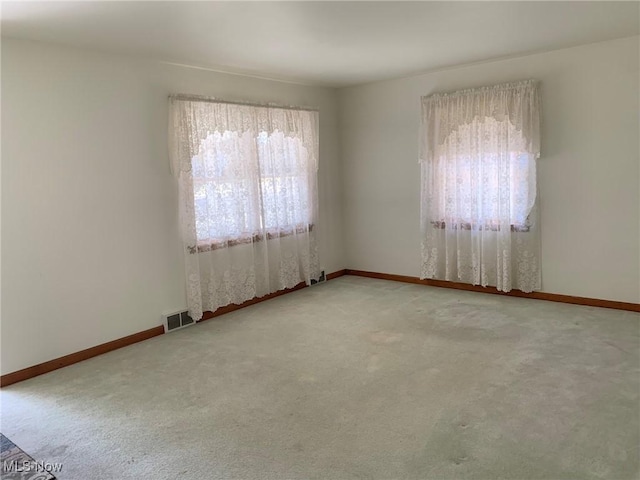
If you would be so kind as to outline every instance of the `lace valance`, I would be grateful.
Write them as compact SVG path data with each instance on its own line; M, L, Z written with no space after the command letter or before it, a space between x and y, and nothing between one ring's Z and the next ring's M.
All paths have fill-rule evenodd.
M318 161L318 112L313 110L265 105L256 105L226 102L204 97L200 98L176 95L170 97L169 128L169 143L172 172L177 176L182 172L191 172L192 158L198 154L202 143L209 135L218 132L222 134L226 131L242 133L251 132L256 138L261 131L268 133L281 132L287 137L297 137L307 150L310 160L317 169Z
M475 121L481 124L488 118L501 122L509 121L522 137L522 142L518 142L526 150L522 153L532 154L537 159L540 153L540 104L538 83L535 79L518 82L458 91L450 93L439 93L422 97L422 139L420 149L420 161L432 160L437 155L439 150L446 142L450 134L458 129Z

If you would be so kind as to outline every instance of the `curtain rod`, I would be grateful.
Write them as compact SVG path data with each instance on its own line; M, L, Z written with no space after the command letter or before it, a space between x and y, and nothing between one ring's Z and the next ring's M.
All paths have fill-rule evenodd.
M309 111L318 112L319 108L292 106L288 106L271 103L263 103L251 102L237 101L223 100L212 97L197 95L177 94L173 94L168 97L173 100L195 101L215 103L237 105L257 107L282 109L304 111Z
M455 97L463 95L483 93L491 91L510 90L528 86L537 86L540 82L535 79L528 79L526 80L503 83L485 86L463 89L449 92L439 92L420 97L424 100L441 99Z

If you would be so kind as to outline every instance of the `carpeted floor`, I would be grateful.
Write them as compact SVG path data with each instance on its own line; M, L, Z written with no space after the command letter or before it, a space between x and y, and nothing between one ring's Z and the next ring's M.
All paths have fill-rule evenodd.
M61 479L376 479L631 479L639 476L640 412L640 314L353 277L344 277L302 290L3 389L1 393L3 432L39 460L65 464L56 476Z

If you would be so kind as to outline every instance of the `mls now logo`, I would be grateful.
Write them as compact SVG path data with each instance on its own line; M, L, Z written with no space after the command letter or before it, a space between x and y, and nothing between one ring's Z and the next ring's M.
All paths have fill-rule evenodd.
M25 460L20 462L15 460L9 461L4 460L3 463L3 471L9 473L7 472L25 473L58 472L62 471L63 463L40 462L33 460Z

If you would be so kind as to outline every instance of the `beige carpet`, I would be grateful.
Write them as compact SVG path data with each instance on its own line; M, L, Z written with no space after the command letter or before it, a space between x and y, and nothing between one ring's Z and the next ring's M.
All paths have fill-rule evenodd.
M287 295L3 389L2 394L2 432L41 461L64 463L59 479L380 479L630 479L639 477L640 314L352 277L344 277Z

